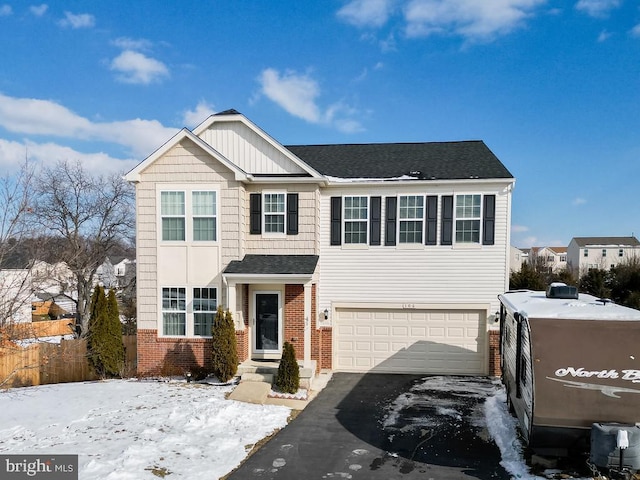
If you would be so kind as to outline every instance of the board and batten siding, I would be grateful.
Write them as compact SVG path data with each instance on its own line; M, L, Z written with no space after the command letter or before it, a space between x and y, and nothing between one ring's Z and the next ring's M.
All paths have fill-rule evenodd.
M332 303L370 302L373 309L375 303L384 302L427 304L490 304L488 315L498 310L499 304L497 296L508 288L509 219L510 191L505 185L470 184L464 188L460 186L407 186L401 190L381 187L359 190L355 188L329 188L322 192L321 205L323 224L321 230L320 266L321 282L319 297L319 309L331 308ZM467 244L448 246L440 245L440 231L441 195L468 194L496 194L496 220L494 245ZM437 245L431 246L420 244L384 246L386 213L384 197L415 194L439 195ZM344 195L382 196L382 246L330 245L330 197Z
M237 258L241 249L242 231L240 222L243 214L240 201L244 196L244 187L235 181L234 174L202 151L190 141L185 140L156 161L141 174L141 180L136 186L137 228L137 252L138 328L155 330L158 326L158 288L169 279L173 282L168 286L192 284L206 279L206 284L216 283L222 288L220 276L221 266ZM159 190L177 188L191 184L196 185L210 185L219 192L218 207L218 242L216 247L185 244L162 245L159 239L159 208L157 201ZM215 262L208 262L211 268L204 268L198 257L215 255ZM175 267L181 260L185 263L175 272ZM220 289L218 298L224 298L224 292Z
M238 121L239 122L227 122L215 123L199 135L203 140L237 165L244 171L253 174L302 174L306 172L271 143L257 133Z

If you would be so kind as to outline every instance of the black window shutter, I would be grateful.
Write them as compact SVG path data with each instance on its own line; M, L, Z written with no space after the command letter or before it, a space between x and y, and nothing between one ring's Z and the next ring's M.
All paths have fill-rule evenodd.
M381 245L381 197L371 197L370 201L371 203L370 233L370 245L375 246Z
M340 197L331 197L330 237L330 245L341 245L341 228L342 198Z
M438 196L426 196L426 228L425 241L426 245L437 245L437 210Z
M287 196L287 235L298 235L298 193L288 193Z
M385 236L385 246L396 246L396 228L397 206L397 197L386 197L386 213Z
M250 234L261 234L261 203L262 197L261 193L251 193L250 196Z
M494 245L495 241L495 195L485 195L483 198L484 205L483 206L483 245Z
M452 245L453 223L453 196L442 196L441 234L441 245Z

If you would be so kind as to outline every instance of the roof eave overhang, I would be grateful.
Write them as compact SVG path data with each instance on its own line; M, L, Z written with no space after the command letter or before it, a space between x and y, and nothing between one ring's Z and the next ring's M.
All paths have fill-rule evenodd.
M461 179L347 179L338 179L334 177L327 179L326 187L343 187L348 186L365 187L385 185L441 185L464 184L471 184L475 185L482 184L494 184L515 185L515 178L499 178L481 179L477 178Z
M227 283L244 284L305 284L311 282L313 278L313 274L266 274L244 273L222 273L223 280Z

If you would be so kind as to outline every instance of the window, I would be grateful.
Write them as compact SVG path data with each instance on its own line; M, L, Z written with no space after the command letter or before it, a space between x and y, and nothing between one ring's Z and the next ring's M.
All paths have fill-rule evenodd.
M583 257L586 257L584 258L588 257L588 249L584 249L583 253Z
M368 197L344 197L344 236L346 244L367 244L368 216Z
M285 233L285 193L264 193L264 233Z
M623 249L619 249L618 255L619 257L623 257L624 255L624 251Z
M211 336L212 332L213 321L215 317L217 309L217 293L216 288L193 288L193 306L194 328L194 335L199 336Z
M567 259L566 255L561 255L560 258L560 262L566 262L567 260Z
M481 195L456 195L456 243L480 243L481 200Z
M167 288L162 288L162 305L163 335L186 336L186 288L179 288L169 287Z
M185 193L180 191L162 191L161 196L162 237L163 241L185 241Z
M602 249L602 257L606 257L607 253L607 250L606 249Z
M212 191L193 191L192 196L193 234L193 241L216 241L217 237L216 224L216 192Z
M424 210L424 196L401 196L399 200L399 243L422 243Z

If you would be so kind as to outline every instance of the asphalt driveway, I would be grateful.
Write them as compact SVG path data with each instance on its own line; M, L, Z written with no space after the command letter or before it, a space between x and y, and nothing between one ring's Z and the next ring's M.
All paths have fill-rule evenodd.
M293 421L253 455L228 478L238 480L255 478L268 479L364 479L368 480L411 479L460 479L469 478L506 480L511 478L500 465L500 450L487 438L482 406L487 396L495 392L496 387L489 379L465 377L430 377L411 375L365 374L346 374L336 373L320 393Z

